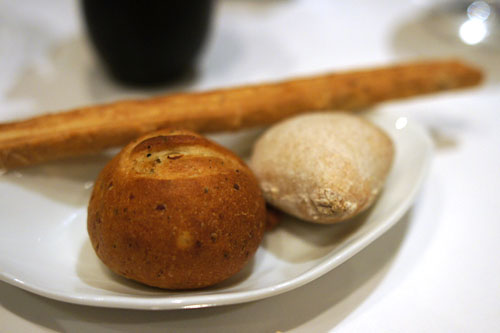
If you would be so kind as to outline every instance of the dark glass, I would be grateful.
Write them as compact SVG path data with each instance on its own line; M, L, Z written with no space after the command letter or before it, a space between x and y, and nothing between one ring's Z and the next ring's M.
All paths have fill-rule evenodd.
M97 52L114 77L123 82L135 85L158 85L173 80L192 70L198 54L201 50L209 28L213 0L123 0L119 1L103 0L82 0L82 7L85 21L90 38Z

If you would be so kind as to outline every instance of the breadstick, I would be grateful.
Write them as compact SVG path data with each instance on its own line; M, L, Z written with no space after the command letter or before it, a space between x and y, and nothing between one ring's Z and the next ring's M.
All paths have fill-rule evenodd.
M145 133L168 127L181 128L199 132L210 132L236 130L243 128L270 124L290 116L308 111L333 109L352 110L365 108L379 102L476 85L482 80L482 71L454 60L406 64L375 69L329 74L274 83L247 86L196 93L183 93L141 100L130 100L80 108L64 112L49 114L21 121L0 124L0 168L4 169L30 165L72 156L98 152L109 148L123 145Z

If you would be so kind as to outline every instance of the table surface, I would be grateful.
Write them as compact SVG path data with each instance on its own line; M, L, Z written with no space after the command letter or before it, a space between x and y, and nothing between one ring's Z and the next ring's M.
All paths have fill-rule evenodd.
M291 331L296 332L500 332L500 183L500 46L466 45L453 33L443 28L426 14L432 0L407 1L249 0L219 1L210 37L195 75L176 86L152 91L127 89L112 82L95 59L81 27L78 2L63 0L5 0L0 2L0 120L4 121L58 109L134 96L139 97L176 90L198 90L328 71L371 66L422 58L451 56L464 58L483 67L488 75L485 84L478 89L384 104L376 108L400 113L420 123L431 133L435 146L435 154L429 175L413 207L393 228L357 255L321 278L291 292L252 303L206 309L175 311L141 311L99 308L69 304L49 299L0 283L0 332L38 332L189 331L219 332L224 331L255 332Z

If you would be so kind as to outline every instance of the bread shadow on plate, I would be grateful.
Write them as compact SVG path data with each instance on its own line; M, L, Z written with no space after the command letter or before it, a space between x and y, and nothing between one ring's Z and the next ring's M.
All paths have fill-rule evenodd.
M133 297L155 297L176 296L174 295L185 296L191 294L197 294L210 293L217 290L229 288L240 283L249 277L252 273L255 262L252 258L241 271L228 279L214 286L199 289L189 290L172 290L164 289L148 286L121 276L113 272L105 265L100 260L95 253L88 238L82 245L78 257L76 268L77 275L83 283L89 286L89 288L94 288L103 290L103 294L106 294L115 296L116 294ZM90 292L85 287L83 293Z
M15 185L21 187L30 192L36 192L57 202L72 206L81 207L87 205L94 182L101 170L114 155L114 151L83 157L72 158L14 170L10 170L0 177L2 181L6 181Z
M365 224L376 202L372 206L372 207L351 219L338 223L329 225L312 223L300 220L290 215L285 215L278 227L265 235L262 246L269 252L284 261L298 263L317 260L323 257L348 239Z

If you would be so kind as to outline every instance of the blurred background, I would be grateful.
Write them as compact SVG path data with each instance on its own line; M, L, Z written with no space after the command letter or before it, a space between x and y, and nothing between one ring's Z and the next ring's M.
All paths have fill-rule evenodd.
M483 1L475 1L475 11L466 12L473 1L436 1L418 0L373 2L356 0L348 2L321 0L215 0L200 47L196 50L193 69L165 84L146 87L125 85L112 77L93 46L85 25L82 2L63 0L1 0L0 5L0 120L25 117L34 113L69 108L85 104L108 101L126 97L140 97L181 90L198 90L279 79L328 71L373 66L428 57L460 57L482 66L487 70L489 84L496 85L500 77L500 49L498 35L498 14ZM178 34L187 36L186 25L179 24ZM451 3L460 4L459 9L444 6Z

